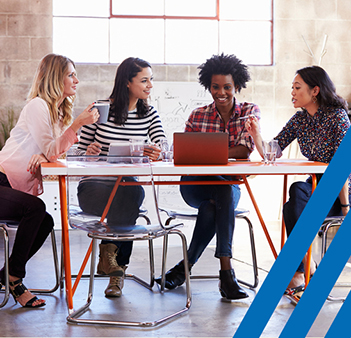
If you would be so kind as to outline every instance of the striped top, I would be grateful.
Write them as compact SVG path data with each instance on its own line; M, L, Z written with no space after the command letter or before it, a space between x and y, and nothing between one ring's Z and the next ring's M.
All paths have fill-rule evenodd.
M107 155L108 153L110 143L118 141L127 141L134 137L144 137L157 144L162 138L166 138L159 115L154 107L150 106L149 111L145 116L141 117L138 116L136 109L132 111L128 112L128 117L124 125L118 125L110 121L103 124L94 124L83 126L81 131L79 144L78 147L78 152L80 155L84 154L90 144L96 141L102 145L101 155Z

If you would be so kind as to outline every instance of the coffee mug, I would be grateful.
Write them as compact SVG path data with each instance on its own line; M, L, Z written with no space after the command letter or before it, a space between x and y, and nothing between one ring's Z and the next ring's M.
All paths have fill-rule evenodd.
M100 115L96 123L106 123L108 120L110 104L109 101L101 100L97 100L94 105L93 108L99 109L98 110Z

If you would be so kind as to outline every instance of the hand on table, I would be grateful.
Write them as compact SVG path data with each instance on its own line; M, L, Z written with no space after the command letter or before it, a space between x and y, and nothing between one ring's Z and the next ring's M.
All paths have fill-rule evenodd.
M88 146L86 151L86 155L99 155L101 151L102 146L101 144L97 142L94 142L92 143Z
M144 148L144 156L147 156L151 159L149 160L155 161L159 158L161 151L161 150L157 145L151 144L146 144Z
M33 154L28 164L27 169L31 174L35 174L38 169L40 164L44 162L48 162L44 155L40 154Z

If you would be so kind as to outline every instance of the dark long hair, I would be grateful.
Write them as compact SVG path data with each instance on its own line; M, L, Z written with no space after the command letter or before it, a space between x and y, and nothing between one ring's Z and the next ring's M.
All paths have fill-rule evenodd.
M316 86L318 86L320 90L316 98L319 105L322 110L329 106L345 109L346 113L348 110L348 106L347 102L343 98L336 94L336 89L334 84L324 69L318 66L311 66L297 70L296 73L300 75L305 83L312 89Z
M127 119L128 115L129 101L129 89L127 86L137 74L137 73L141 72L143 68L151 68L151 66L148 62L138 58L130 57L122 62L117 69L115 80L114 87L110 96L111 102L109 115L113 120L113 122L119 125L123 125ZM137 106L137 112L138 116L145 116L149 109L148 105L147 100L138 99Z

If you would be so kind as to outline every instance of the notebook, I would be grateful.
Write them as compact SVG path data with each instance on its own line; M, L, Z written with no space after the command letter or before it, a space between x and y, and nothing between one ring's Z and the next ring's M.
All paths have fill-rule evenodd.
M198 132L186 132L184 133L174 133L173 138L174 164L227 164L228 162L228 157L229 139L227 133L217 132L210 132L206 133Z

